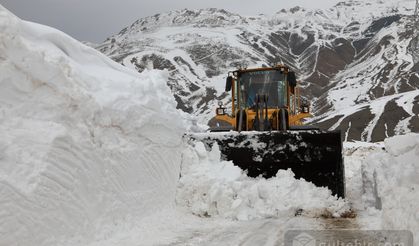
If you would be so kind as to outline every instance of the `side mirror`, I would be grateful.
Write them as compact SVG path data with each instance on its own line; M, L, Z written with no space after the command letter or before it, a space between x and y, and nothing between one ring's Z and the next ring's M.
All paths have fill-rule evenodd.
M230 91L232 87L233 78L230 76L228 76L226 80L226 84L225 89L226 92Z
M287 75L287 79L289 84L291 87L295 87L297 84L296 76L294 72L289 72Z

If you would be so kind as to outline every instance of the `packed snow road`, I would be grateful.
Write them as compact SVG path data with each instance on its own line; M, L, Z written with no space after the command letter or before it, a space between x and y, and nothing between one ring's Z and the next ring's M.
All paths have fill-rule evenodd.
M230 219L214 218L203 218L192 215L180 208L170 211L165 211L158 215L154 215L152 219L145 219L142 226L136 228L131 230L117 232L113 237L106 240L101 240L91 244L91 246L109 245L282 245L284 241L284 235L288 230L297 229L301 230L342 229L358 229L357 219L331 218L309 218L301 216L286 218L257 219L249 221L235 221Z
M285 232L289 230L315 230L346 229L358 229L354 219L314 219L299 217L294 218L290 218L286 220L282 219L266 219L243 222L238 222L231 226L227 227L215 228L210 231L200 231L190 232L190 236L185 236L177 239L178 242L170 243L170 245L239 245L243 246L260 245L283 245L284 243Z

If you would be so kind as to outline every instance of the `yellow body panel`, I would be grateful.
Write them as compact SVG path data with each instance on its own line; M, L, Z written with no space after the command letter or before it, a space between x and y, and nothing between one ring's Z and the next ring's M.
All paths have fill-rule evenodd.
M312 117L312 115L308 113L298 113L300 114L293 115L289 115L288 119L289 123L289 126L299 126L304 125L302 121L303 119L307 118ZM232 117L228 115L216 115L215 117L218 121L222 121L227 123L235 128L238 124L238 122L236 122L236 117ZM248 110L246 111L247 117L248 120L242 124L246 124L246 129L251 129L252 127L253 122L257 113L252 110ZM272 120L272 113L278 109L268 109L268 113L271 117L268 119ZM273 130L278 128L273 126ZM275 121L274 119L274 123L278 123Z

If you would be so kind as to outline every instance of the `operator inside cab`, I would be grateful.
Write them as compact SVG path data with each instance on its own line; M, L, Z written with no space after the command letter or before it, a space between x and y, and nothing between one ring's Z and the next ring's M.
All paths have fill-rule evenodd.
M256 95L267 95L268 97L267 106L270 108L282 107L286 106L287 102L286 79L285 73L278 70L268 70L264 71L255 71L247 72L240 74L239 80L242 99L241 101L245 109L246 108L252 108L256 103Z

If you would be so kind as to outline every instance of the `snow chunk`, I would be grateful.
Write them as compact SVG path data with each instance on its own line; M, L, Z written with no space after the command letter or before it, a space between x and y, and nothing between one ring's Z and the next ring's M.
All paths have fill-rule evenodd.
M405 135L395 136L391 138L387 138L384 142L386 150L390 153L395 156L404 154L419 145L419 136L416 134L411 133Z
M176 201L179 205L187 207L193 213L200 216L215 216L240 220L286 216L293 216L301 211L304 215L314 217L327 214L337 216L349 210L349 205L343 200L332 196L330 190L317 187L313 184L301 179L297 180L291 170L279 170L276 176L269 179L248 177L239 167L233 165L231 161L221 161L219 146L215 143L211 150L204 152L205 148L202 142L196 142L195 146L191 146L184 151L181 172L181 177L179 182Z

